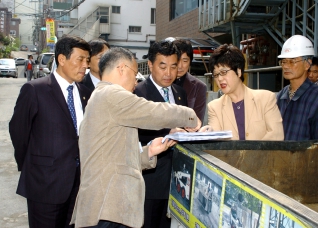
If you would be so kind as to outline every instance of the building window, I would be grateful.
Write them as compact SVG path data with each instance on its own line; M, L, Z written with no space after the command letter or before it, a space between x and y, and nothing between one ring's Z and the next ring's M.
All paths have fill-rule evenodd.
M11 21L11 25L14 25L12 26L16 25L16 22L15 21Z
M151 8L151 24L156 24L156 9L155 8Z
M98 12L97 13L98 16L100 16L100 23L109 23L109 7L100 7L100 11Z
M198 7L200 0L171 0L170 3L170 20L171 20L180 16Z
M51 12L54 16L54 18L63 22L67 22L70 21L70 15L69 13L65 13L61 11L54 11L56 12Z
M15 36L16 36L16 30L10 30L10 35Z
M120 14L120 6L112 6L112 13Z
M141 26L129 26L129 33L141 33Z

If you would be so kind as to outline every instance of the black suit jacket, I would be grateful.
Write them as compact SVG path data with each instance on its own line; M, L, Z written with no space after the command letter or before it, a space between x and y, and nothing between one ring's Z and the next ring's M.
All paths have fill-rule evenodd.
M60 87L53 74L50 76L31 81L23 85L17 100L13 115L9 125L10 136L15 150L15 157L18 167L18 169L21 173L17 190L17 193L31 200L42 203L57 204L64 203L69 196L75 179L76 165L76 159L79 154L78 141L78 137L75 131L68 107ZM84 110L91 93L86 87L77 83L83 109Z
M170 186L170 180L172 164L172 149L170 149L158 155L157 164L156 168L143 171L143 176L145 181L146 189L146 199L168 199ZM165 102L163 98L149 77L146 80L141 82L137 85L134 93L139 97L143 97L148 100L156 102ZM157 131L153 130L147 130L139 129L138 132L140 142L144 145L152 140L157 137L163 137L169 133L171 129L162 129ZM187 97L186 93L183 88L177 85L173 84L171 86L175 101L176 104L180 105L187 106ZM159 120L153 120L156 121L161 121Z
M207 95L206 94L207 90L207 86L201 81L197 78L188 73L186 73L185 78L183 85L183 87L187 94L188 107L192 108L196 113L196 114L197 115L203 124L204 120L204 119L206 107L206 99Z
M84 77L81 83L82 84L86 86L91 92L95 89L95 87L91 79L90 74L91 73L87 73Z

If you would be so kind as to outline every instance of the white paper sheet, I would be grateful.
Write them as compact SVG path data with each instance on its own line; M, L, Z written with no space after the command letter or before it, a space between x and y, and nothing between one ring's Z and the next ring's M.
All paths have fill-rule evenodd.
M187 132L178 132L171 134L165 136L162 141L163 142L167 139L172 139L180 142L185 141L191 141L208 140L227 139L232 138L232 131L214 131L210 132L195 132L191 133Z

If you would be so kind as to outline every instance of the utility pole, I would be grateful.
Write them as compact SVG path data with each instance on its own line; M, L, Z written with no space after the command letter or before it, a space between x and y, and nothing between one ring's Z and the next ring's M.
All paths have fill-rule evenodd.
M35 6L34 8L35 12L35 16L34 23L35 24L33 34L33 45L37 46L38 52L40 52L41 46L41 33L40 35L41 30L40 30L42 22L43 14L43 0L39 0L34 2ZM38 6L35 4L38 3Z
M38 36L39 38L37 43L38 45L37 50L39 54L41 53L42 49L42 38L41 29L44 15L42 14L44 13L43 10L43 0L39 0L39 11L40 17L39 15L38 31Z

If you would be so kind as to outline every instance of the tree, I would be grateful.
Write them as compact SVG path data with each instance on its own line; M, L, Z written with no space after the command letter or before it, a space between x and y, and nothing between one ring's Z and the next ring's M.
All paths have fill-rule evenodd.
M10 36L6 36L2 33L0 31L0 42L2 45L0 46L2 46L0 50L0 57L3 58L10 58L11 56L11 51L16 49L15 45L16 46L17 45L15 41L16 39L14 37Z
M4 46L8 46L11 44L10 37L9 39L6 35L5 37L3 33L0 33L0 41Z

